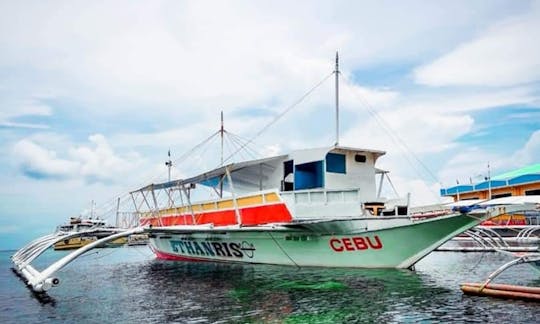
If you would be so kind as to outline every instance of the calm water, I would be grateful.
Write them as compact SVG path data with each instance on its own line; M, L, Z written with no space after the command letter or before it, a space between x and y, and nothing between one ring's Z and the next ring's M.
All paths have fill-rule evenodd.
M540 303L463 296L458 285L462 281L480 281L499 266L509 260L507 256L495 254L435 252L417 264L416 271L400 270L298 269L292 267L235 265L203 263L181 263L156 260L146 246L113 249L100 249L75 261L60 272L61 285L50 290L49 298L38 300L12 272L9 257L13 252L0 252L0 323L47 323L51 322L108 323L142 322L147 323L182 322L251 322L303 323L400 322L467 322L540 323ZM540 286L540 276L525 264L500 277L497 282ZM46 264L67 253L50 250L37 260L36 265Z

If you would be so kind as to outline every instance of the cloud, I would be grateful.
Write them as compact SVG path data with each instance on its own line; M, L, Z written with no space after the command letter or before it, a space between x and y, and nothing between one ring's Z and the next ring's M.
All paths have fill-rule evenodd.
M58 158L56 151L48 150L33 142L25 139L24 139L17 142L13 148L13 153L19 161L20 167L23 173L30 177L37 179L66 179L72 177L77 171L78 167L78 163L64 159Z
M422 65L415 70L414 76L417 83L433 86L509 86L533 82L540 80L540 6L536 6L532 11L524 15L513 17L495 25L470 41L462 44L449 53L428 64Z
M533 132L526 143L523 148L519 149L513 156L512 161L519 161L520 165L518 166L523 166L527 164L538 163L540 160L540 130L536 130L538 131Z
M90 136L88 145L82 145L62 150L62 154L65 158L58 157L57 151L47 149L33 140L25 139L21 140L14 144L13 149L13 153L21 171L27 176L36 179L41 180L45 179L62 180L84 179L87 183L100 182L106 183L121 180L137 167L139 167L142 160L140 156L136 154L129 154L124 156L120 156L115 153L105 137L100 134L95 134Z
M52 108L36 99L22 100L13 100L10 95L5 93L0 88L0 106L3 110L0 110L0 128L16 128L39 129L49 129L48 125L41 123L36 123L20 122L16 120L22 117L46 117L52 115Z

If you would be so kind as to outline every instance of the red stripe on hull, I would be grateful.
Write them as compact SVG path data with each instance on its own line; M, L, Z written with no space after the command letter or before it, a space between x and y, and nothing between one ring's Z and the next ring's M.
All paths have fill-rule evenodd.
M152 249L158 259L174 261L178 261L199 262L208 262L211 260L200 259L175 255L153 249Z
M252 226L277 222L290 222L292 217L285 204L276 204L242 208L240 210L243 225ZM224 211L215 211L195 213L195 224L205 224L212 223L216 226L236 225L236 216L234 210L226 210ZM143 226L148 225L157 226L194 225L192 214L184 214L182 215L177 215L163 216L159 218L145 219L141 219L140 224Z

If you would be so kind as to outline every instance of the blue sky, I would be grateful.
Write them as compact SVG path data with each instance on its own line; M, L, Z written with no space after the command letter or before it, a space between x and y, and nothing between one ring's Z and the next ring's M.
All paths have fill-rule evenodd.
M331 71L336 49L341 58L341 143L345 145L387 150L378 166L391 170L392 180L401 194L412 192L414 204L437 202L438 189L486 173L488 161L494 174L540 161L540 5L538 1L313 1L234 1L226 2L186 1L0 1L0 184L0 249L16 248L36 236L46 234L69 217L88 211L92 199L103 213L118 196L150 181L165 180L164 162L168 148L178 157L219 128L219 111L224 110L227 130L248 139ZM333 83L330 79L308 98L255 140L262 155L285 152L291 149L324 146L334 143L333 114ZM215 162L202 159L176 165L174 177L195 173L195 167L213 167ZM370 112L376 112L384 122L377 122ZM429 171L416 162L419 158Z

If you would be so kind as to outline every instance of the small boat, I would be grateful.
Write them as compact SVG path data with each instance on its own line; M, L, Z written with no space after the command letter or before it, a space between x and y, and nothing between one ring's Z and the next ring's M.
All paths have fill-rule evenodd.
M147 234L131 234L127 239L127 244L128 246L143 245L147 245L149 241L149 238Z
M113 227L107 225L105 221L98 219L75 217L71 217L68 223L57 227L56 232L60 234L67 233L80 233L80 235L63 239L53 245L54 250L67 250L76 249L96 241L101 238L109 236L115 232L111 231ZM116 247L121 246L127 243L127 238L120 238L98 247Z

